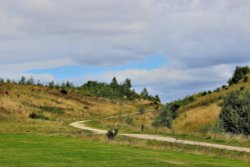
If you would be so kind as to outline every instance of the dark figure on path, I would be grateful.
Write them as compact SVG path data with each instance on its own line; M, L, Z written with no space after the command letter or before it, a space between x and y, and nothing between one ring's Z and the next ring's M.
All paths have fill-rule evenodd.
M141 127L141 131L145 130L144 129L144 124L142 124Z

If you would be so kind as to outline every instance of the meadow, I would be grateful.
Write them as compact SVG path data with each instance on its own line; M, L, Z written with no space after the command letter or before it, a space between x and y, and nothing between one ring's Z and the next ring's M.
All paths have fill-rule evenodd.
M180 166L187 167L202 167L206 166L215 167L233 167L237 166L242 167L247 167L250 165L245 162L217 157L211 157L203 155L198 155L177 151L149 149L150 148L142 148L126 145L119 145L95 142L96 141L87 141L76 138L61 136L51 136L27 134L0 134L0 167L14 167L19 166L32 167L36 166L43 167L68 166L83 167L116 166L125 167L130 166L141 167L139 166L148 167L157 166L161 167L165 166L174 167Z

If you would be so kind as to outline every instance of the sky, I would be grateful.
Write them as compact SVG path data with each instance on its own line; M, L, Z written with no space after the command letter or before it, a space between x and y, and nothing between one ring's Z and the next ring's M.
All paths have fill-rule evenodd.
M80 85L89 80L97 80L109 83L114 75L121 82L126 78L131 78L136 91L140 91L146 86L152 95L158 94L164 102L181 98L199 91L214 89L226 83L230 77L236 65L250 65L250 0L125 0L13 0L0 0L0 78L8 78L17 80L23 75L28 77L33 76L36 80L40 80L45 83L52 80L59 82L70 80L76 85Z

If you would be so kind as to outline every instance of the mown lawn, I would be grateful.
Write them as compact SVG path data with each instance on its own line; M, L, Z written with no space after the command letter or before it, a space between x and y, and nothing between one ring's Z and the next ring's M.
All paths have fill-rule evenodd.
M128 167L132 166L136 167L169 166L167 167L176 166L188 166L192 167L196 166L205 167L211 166L226 167L244 166L248 167L249 163L234 160L224 159L217 157L210 157L202 155L197 155L174 151L167 150L165 151L159 151L152 149L136 148L136 147L120 145L99 143L97 142L83 141L83 140L70 137L56 136L47 136L23 134L0 134L0 167L51 167L72 167L105 167L109 166L120 167Z

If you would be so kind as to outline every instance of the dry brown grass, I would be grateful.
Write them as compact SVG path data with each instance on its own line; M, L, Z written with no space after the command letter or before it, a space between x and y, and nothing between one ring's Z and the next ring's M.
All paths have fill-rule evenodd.
M186 112L181 113L175 120L173 124L173 130L177 131L178 132L198 132L202 133L207 132L213 127L217 119L220 112L220 107L216 104L211 104L213 105L197 107L193 109Z
M109 100L101 98L97 98L84 96L80 96L72 93L66 96L60 94L60 90L52 90L45 87L24 85L10 84L0 84L0 132L25 132L36 131L45 133L49 133L55 131L59 131L63 132L63 129L60 127L67 126L71 122L76 120L87 119L93 119L106 117L112 115L116 115L120 113L129 113L137 111L138 106L139 106L143 103L148 103L144 101L131 101L113 100ZM50 119L48 121L44 120L34 119L29 118L29 114L33 112L40 113ZM63 111L63 113L49 112L43 109L43 107L58 108Z

